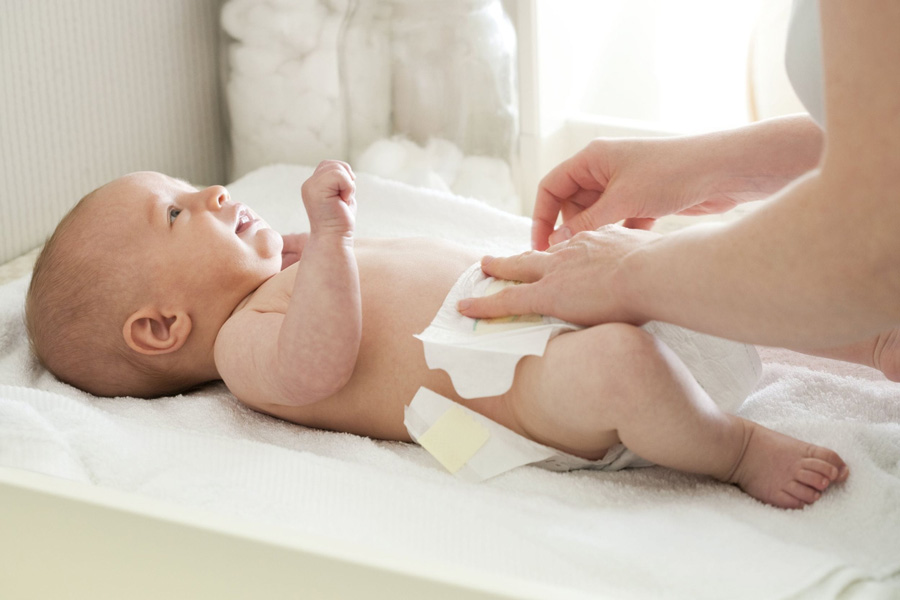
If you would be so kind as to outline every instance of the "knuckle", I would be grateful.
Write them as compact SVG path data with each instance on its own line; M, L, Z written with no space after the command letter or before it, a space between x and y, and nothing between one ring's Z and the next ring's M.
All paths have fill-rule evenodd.
M597 223L597 221L593 211L588 209L584 211L580 214L580 224L582 231L578 232L583 233L586 231L590 231L598 229L600 227Z
M533 259L536 253L536 250L528 250L522 253L521 253L515 257L514 261L517 265L521 265L528 262Z
M518 314L518 308L520 304L519 297L521 285L509 286L493 296L495 306L498 316L508 314Z
M598 228L596 232L603 234L610 234L614 232L619 229L619 226L615 224L607 224Z

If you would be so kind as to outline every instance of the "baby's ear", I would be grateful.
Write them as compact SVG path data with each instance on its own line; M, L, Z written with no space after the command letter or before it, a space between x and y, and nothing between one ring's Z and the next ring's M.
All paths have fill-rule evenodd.
M132 314L127 320L123 329L123 336L129 347L140 353L150 355L164 354L176 351L182 347L190 335L192 324L190 317L184 312L178 311L166 314L153 307L145 307Z

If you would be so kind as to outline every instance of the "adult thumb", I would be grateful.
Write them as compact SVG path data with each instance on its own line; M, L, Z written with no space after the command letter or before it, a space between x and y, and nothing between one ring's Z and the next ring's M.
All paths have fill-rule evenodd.
M625 215L619 216L617 207L607 200L605 193L598 201L568 220L558 229L551 234L549 241L551 245L563 242L582 231L593 231L605 225L616 223L623 219Z

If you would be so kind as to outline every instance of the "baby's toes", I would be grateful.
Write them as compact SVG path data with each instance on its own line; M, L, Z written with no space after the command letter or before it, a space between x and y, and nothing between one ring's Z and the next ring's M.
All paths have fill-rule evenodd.
M811 504L817 501L821 496L821 492L811 487L796 480L788 482L784 489L787 494L796 499L803 505Z
M829 449L817 446L811 446L808 454L808 458L814 461L820 461L827 464L830 468L819 467L803 465L806 468L811 468L820 472L834 481L843 481L849 474L849 469L846 464L837 453ZM808 460L803 462L809 462Z
M826 490L830 484L834 481L837 475L837 469L830 465L826 465L828 469L827 473L834 472L834 476L829 476L817 470L805 468L801 468L796 475L796 480L802 484L821 492Z
M799 509L803 508L809 504L809 502L805 502L790 494L784 490L779 490L774 495L769 503L775 506L786 509Z

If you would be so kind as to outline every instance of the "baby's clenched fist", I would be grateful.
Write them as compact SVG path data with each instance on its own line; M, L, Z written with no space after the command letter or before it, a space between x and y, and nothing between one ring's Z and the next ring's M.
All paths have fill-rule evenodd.
M326 160L319 164L311 177L305 181L302 187L302 198L309 218L311 235L335 235L352 237L355 225L356 204L355 195L355 174L347 163L334 160Z

